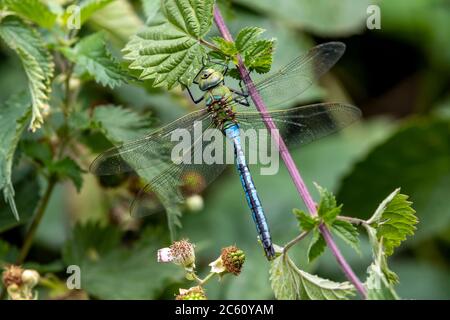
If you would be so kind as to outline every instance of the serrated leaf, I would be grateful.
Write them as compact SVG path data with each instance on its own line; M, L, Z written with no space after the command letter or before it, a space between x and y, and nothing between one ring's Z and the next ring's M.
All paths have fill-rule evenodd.
M249 70L253 70L259 73L266 73L270 70L273 60L274 40L259 40L247 50L245 52L245 63Z
M368 276L364 285L365 285L367 292L367 298L370 300L398 300L399 298L392 286L387 280L379 265L374 263L369 266L368 271Z
M342 239L354 249L360 254L359 237L358 229L355 226L348 222L340 220L335 220L331 226L331 231L333 232Z
M40 0L5 0L4 2L8 9L12 11L23 18L34 22L40 26L48 29L52 28L55 23L57 16L56 14L52 12L48 6Z
M273 260L270 271L270 281L276 298L280 300L342 300L347 299L354 294L354 287L347 282L339 283L324 279L301 270L297 268L288 255L283 255Z
M317 226L319 221L310 215L303 211L298 209L293 209L293 212L297 219L299 223L300 228L304 231L309 231L313 229Z
M160 14L152 20L151 24L131 39L124 49L126 53L125 58L131 61L130 68L142 71L140 77L144 80L152 79L154 87L166 87L170 89L177 85L179 79L186 84L191 84L195 75L202 67L202 60L206 55L205 50L199 41L209 32L212 22L213 0L200 1L178 0L168 0L162 2Z
M110 53L106 46L103 33L99 32L91 35L85 38L81 39L73 49L63 49L64 54L71 60L76 63L76 67L79 72L85 72L94 78L96 82L104 86L108 86L112 88L126 83L129 79L125 71Z
M51 80L53 76L54 68L52 57L45 45L39 33L24 23L19 18L12 16L8 16L1 21L0 26L0 36L11 49L15 51L21 60L29 81L29 89L31 97L32 107L32 116L30 126L30 130L34 131L42 125L43 119L41 112L48 112L48 97L51 90Z
M143 137L149 130L149 121L135 112L129 109L126 109L120 106L108 105L96 107L93 114L92 119L105 135L113 144L117 144Z
M236 37L235 44L236 47L238 51L242 53L246 51L251 46L255 43L257 39L261 34L265 32L265 30L261 28L257 27L248 27L241 29Z
M320 232L316 229L315 228L313 235L313 237L308 248L307 254L309 263L310 263L317 258L324 252L326 245L326 244L325 240Z
M220 37L214 37L211 39L214 43L220 50L225 56L234 57L238 52L234 42L225 40L224 38Z
M316 188L319 192L320 198L320 202L318 208L318 215L322 218L325 223L330 225L334 222L336 218L341 212L342 205L337 206L337 202L335 196L331 192L315 183Z
M400 246L401 242L405 240L407 236L414 234L415 226L418 222L415 211L411 206L412 202L408 201L408 196L399 193L401 189L397 189L383 202L369 221L371 226L376 228L378 240L384 239L383 240L386 255L392 255L396 247Z
M12 97L1 106L0 127L0 188L3 192L4 199L10 206L12 212L16 219L19 220L19 214L14 199L15 193L11 178L12 174L13 161L15 152L21 136L30 118L30 103L28 98L24 95Z
M156 257L157 249L161 247L161 233L148 229L141 232L141 238L133 244L121 245L122 233L114 226L101 226L93 223L85 225L77 225L71 238L67 243L63 251L63 259L66 265L79 265L82 271L81 278L81 287L93 297L104 299L148 299L157 298L169 279L177 281L181 280L183 275L180 268L174 265L158 264Z
M54 174L58 176L60 180L65 179L70 179L74 184L78 192L81 190L83 179L81 174L82 170L74 160L68 157L53 163L50 163L48 167L50 174Z

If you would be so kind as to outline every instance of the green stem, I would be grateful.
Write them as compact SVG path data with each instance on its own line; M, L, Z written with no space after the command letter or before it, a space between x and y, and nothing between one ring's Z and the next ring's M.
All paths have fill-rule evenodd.
M199 39L199 43L206 46L207 47L215 51L219 51L219 52L221 51L218 47L211 43L203 39Z
M23 264L28 254L34 239L35 234L42 219L46 210L47 206L56 183L56 179L50 178L47 188L43 197L41 200L40 204L36 210L32 223L26 234L19 256L16 262L17 266Z
M211 273L209 274L203 279L202 279L198 277L194 274L194 278L198 283L199 286L202 286L207 282L215 275L217 274L215 273Z
M309 233L309 231L305 231L303 232L295 238L286 244L283 249L283 254L287 252L290 248L299 242L306 237Z
M352 224L359 225L366 225L367 223L368 222L362 219L351 217L343 216L339 216L338 215L337 220L348 222Z

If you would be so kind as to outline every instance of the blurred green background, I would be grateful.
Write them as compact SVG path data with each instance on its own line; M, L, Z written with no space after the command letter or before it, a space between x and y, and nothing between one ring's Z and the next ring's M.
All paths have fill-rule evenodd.
M398 294L403 298L450 299L450 0L315 0L278 0L276 6L272 0L235 0L219 2L233 34L245 26L258 26L267 30L267 36L277 38L273 70L285 64L315 44L333 40L343 41L348 47L345 55L332 71L294 103L298 105L320 101L348 102L362 109L364 116L362 121L335 135L293 151L294 158L305 180L317 199L312 182L316 182L336 193L339 202L344 203L343 215L368 218L384 198L398 186L409 196L420 220L416 234L403 244L388 261L399 277ZM133 199L122 183L116 188L102 188L96 177L85 172L83 186L79 194L71 183L60 184L53 194L27 262L43 274L52 273L59 279L53 282L61 284L67 276L64 268L71 263L82 264L82 287L91 297L100 299L131 298L143 299L172 298L179 288L191 286L177 266L156 264L156 249L169 244L165 215L156 215L137 223L126 219L128 201ZM208 297L230 299L267 299L273 297L268 274L269 267L256 240L254 227L236 171L231 166L202 195L205 207L199 211L185 210L180 234L197 245L197 264L201 274L207 274L209 263L217 258L222 247L235 244L246 252L247 261L240 277L227 276L219 283L212 281L206 286ZM85 108L101 104L116 104L151 116L151 126L155 128L196 108L181 91L167 92L132 83L110 91L91 82L83 85L79 104ZM304 207L282 163L280 172L274 176L254 176L255 181L270 224L274 242L282 245L299 233L292 209ZM81 30L85 34L98 30L107 30L110 47L118 54L131 35L143 25L153 1L131 1L119 0L103 9ZM36 191L42 183L35 172L20 172L15 175L16 202L23 217L21 224L15 223L8 205L0 205L0 255L13 255L22 242L23 233L38 199ZM0 45L0 101L4 101L13 93L26 89L27 82L19 61L9 49ZM292 250L297 265L310 272L337 281L346 280L329 250L312 265L306 265L306 242ZM361 236L362 254L358 255L341 242L337 241L349 263L363 280L371 258L370 246L365 236ZM89 140L90 151L75 154L74 160L85 170L96 154L105 149L104 138L91 134L84 138ZM373 3L381 9L381 30L369 30L365 24L371 14L366 10ZM43 297L57 297L65 291L56 285L52 290L43 289ZM88 222L87 226L74 228L77 222Z

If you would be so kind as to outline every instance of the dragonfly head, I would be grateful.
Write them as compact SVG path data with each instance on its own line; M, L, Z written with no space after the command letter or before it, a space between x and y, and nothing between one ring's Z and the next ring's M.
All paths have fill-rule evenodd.
M216 86L223 81L224 77L222 73L221 72L211 68L207 68L202 71L199 75L197 79L199 80L197 80L200 90L205 91Z

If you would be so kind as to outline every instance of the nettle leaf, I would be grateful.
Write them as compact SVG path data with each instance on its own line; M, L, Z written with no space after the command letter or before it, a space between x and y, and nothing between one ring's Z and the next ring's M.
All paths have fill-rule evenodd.
M340 213L343 205L337 206L337 202L335 196L331 192L315 183L316 188L319 192L320 198L320 202L318 208L318 214L326 224L331 225L335 220Z
M21 60L28 78L32 105L32 116L30 126L30 130L34 131L42 126L43 120L41 112L48 112L49 107L48 104L49 94L51 90L51 82L54 71L54 65L52 57L40 35L36 30L31 28L18 18L13 16L9 16L0 21L0 36L11 49L15 51Z
M179 80L188 85L192 83L194 75L202 68L202 61L206 54L205 50L200 41L209 31L212 24L213 0L198 1L180 0L168 0L162 2L160 12L145 29L132 38L125 48L125 59L132 61L130 68L142 71L140 77L144 80L153 80L153 87L166 87L170 89L177 85Z
M116 144L132 140L143 137L149 130L149 120L141 116L135 112L129 109L126 109L120 106L108 105L95 107L92 119L97 127L100 128L107 138L109 140L114 144Z
M315 218L303 211L298 209L293 209L293 212L297 219L299 223L300 228L304 231L310 231L317 227L319 224L319 220Z
M318 257L324 252L326 245L326 244L325 240L322 235L319 231L318 229L315 229L313 234L313 238L311 240L308 250L307 254L308 256L308 260L310 263Z
M408 196L399 193L401 189L397 189L381 203L373 216L369 219L368 223L377 229L377 237L379 240L383 239L383 243L386 255L392 255L396 247L400 246L401 242L405 240L408 235L413 235L416 228L415 226L418 222L415 211L411 206L412 202L407 200Z
M57 16L54 12L53 13L50 9L42 0L4 0L4 3L8 9L12 11L23 18L31 21L35 23L44 28L51 29L56 22Z
M354 295L355 289L349 282L338 283L310 274L297 268L288 255L283 255L273 260L270 271L270 281L276 298L280 300L344 300Z
M9 205L16 219L19 220L19 214L14 199L15 193L11 178L12 174L13 161L15 152L21 136L30 118L30 103L28 98L24 95L20 95L9 99L8 101L2 104L0 108L1 112L0 121L0 189L3 190L3 195L5 200Z
M112 88L127 83L129 78L126 72L111 54L107 48L104 39L104 34L100 32L81 39L73 49L66 48L62 51L69 59L76 63L77 72L85 72L94 78L96 82L104 86L108 86Z
M358 229L352 224L348 222L340 220L335 220L331 226L331 231L342 239L354 249L359 253L360 253L359 235Z
M56 162L50 163L48 167L50 174L54 174L58 176L61 180L64 179L70 179L74 184L78 192L81 190L82 185L83 181L82 175L82 170L74 160L68 157L63 159Z
M122 233L115 226L101 226L97 224L90 223L85 225L77 225L74 229L72 237L66 244L63 250L63 260L66 265L79 265L82 271L81 287L93 297L103 299L148 299L157 298L169 279L173 281L180 281L183 275L180 268L174 265L157 263L156 255L158 248L162 247L161 240L161 234L152 229L143 230L140 239L131 245L127 244L126 246L121 244Z

